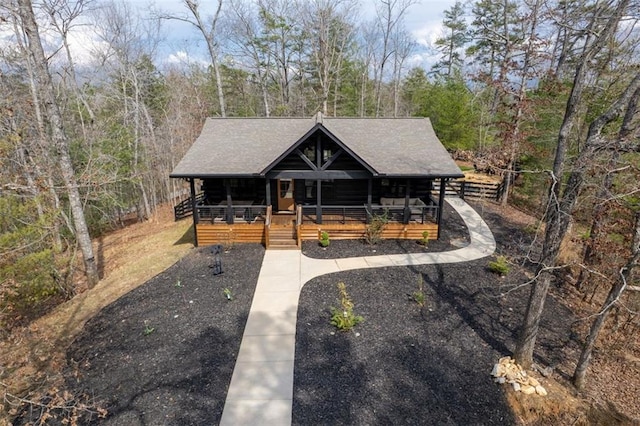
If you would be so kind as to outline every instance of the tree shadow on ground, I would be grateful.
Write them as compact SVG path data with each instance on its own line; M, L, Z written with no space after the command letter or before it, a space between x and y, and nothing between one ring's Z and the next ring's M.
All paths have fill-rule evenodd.
M294 384L293 424L306 424L513 424L515 420L503 396L502 389L493 382L489 374L500 353L493 345L504 348L497 339L484 340L490 332L485 333L475 315L482 315L455 301L455 293L447 293L429 284L448 275L436 267L398 267L344 272L314 279L304 287L298 314ZM340 281L345 282L355 304L356 313L363 315L365 319L353 332L341 333L329 326L329 306L336 304L335 283ZM423 308L408 296L416 289L416 276L423 273L430 281L425 283L426 302Z
M225 273L214 277L209 267L213 259L209 248L198 249L167 270L108 306L89 322L67 352L69 368L66 374L67 385L75 392L88 394L109 411L107 419L83 418L83 424L95 423L119 425L156 424L172 425L195 424L215 424L219 422L256 284L264 251L262 245L235 245L233 252L221 255ZM227 301L223 288L232 288L233 301Z

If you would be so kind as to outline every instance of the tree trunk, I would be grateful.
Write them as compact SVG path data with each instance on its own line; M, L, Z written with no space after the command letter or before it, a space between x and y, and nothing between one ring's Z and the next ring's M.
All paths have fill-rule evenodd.
M43 95L45 111L49 121L52 141L58 158L65 187L71 208L76 237L83 254L86 275L89 287L93 287L99 280L97 265L94 257L91 239L86 221L69 151L69 143L65 132L61 113L55 99L55 93L45 54L42 46L34 14L30 0L18 0L18 11L21 21L23 30L28 40L28 50L33 59L35 67L34 71L39 91Z
M217 44L215 40L218 18L219 20L222 4L222 0L217 0L217 6L208 30L200 15L198 2L188 0L184 0L184 3L191 12L196 22L191 21L187 21L196 27L201 33L205 40L212 64L216 81L216 85L221 118L226 116L225 99L222 80L217 57Z
M551 279L550 270L556 266L558 252L570 221L572 212L582 185L584 168L588 163L591 150L587 148L590 143L595 144L604 125L611 121L613 116L619 113L620 99L609 110L592 122L585 148L579 154L576 162L577 168L572 172L565 190L561 197L561 179L564 174L569 135L577 119L578 108L582 100L582 95L586 82L588 67L591 61L600 51L614 33L621 18L625 13L630 0L622 0L607 21L606 25L590 44L586 45L574 77L573 86L568 101L562 125L559 132L548 200L545 237L537 278L532 287L522 326L514 354L515 359L525 368L529 368L533 361L533 356L539 325ZM595 25L594 21L600 17L597 10L590 25ZM624 94L629 96L624 103L631 97L628 89Z
M610 171L605 175L602 186L598 189L597 202L592 215L592 221L589 234L586 240L582 261L582 267L576 283L576 288L580 291L584 290L589 274L587 267L593 264L598 252L593 248L600 237L600 236L607 210L607 201L613 187L613 182L614 172ZM619 158L619 152L616 150L609 162L609 167L614 168Z
M620 271L618 279L611 289L604 303L602 308L591 326L589 334L586 340L573 376L573 384L580 390L584 388L586 372L589 366L591 355L600 331L602 328L609 313L626 288L629 277L630 278L633 268L638 266L640 259L640 211L635 213L635 229L631 256L626 264Z
M567 231L569 223L584 181L584 174L601 140L601 131L608 124L618 118L623 108L632 102L632 97L636 96L640 82L640 74L637 74L625 91L606 112L595 119L590 125L586 143L583 149L578 156L574 169L570 175L565 189L561 197L554 198L555 188L560 182L555 182L551 186L547 226L543 248L542 260L538 268L539 278L535 281L531 291L520 336L514 354L515 359L525 368L529 367L533 361L533 351L540 321L551 279L551 274L549 270L555 268L560 245Z
M626 288L628 280L634 267L637 267L640 260L640 211L636 211L634 222L634 236L631 249L631 255L625 266L620 270L618 279L611 289L598 315L592 324L589 334L586 340L574 373L573 380L575 386L579 389L584 389L586 373L589 366L592 352L600 332L609 313ZM640 96L640 87L637 87L629 100L626 112L618 136L617 144L625 144L628 138L632 138L634 133L636 125L634 121ZM606 175L604 186L601 191L602 198L608 197L613 186L613 171ZM592 233L599 233L602 219L604 215L604 208L599 208L592 226ZM621 154L615 146L614 151L610 164L614 167ZM591 252L591 246L587 246L587 250L585 254L585 262L591 261L587 257ZM590 239L596 238L598 236L591 234Z

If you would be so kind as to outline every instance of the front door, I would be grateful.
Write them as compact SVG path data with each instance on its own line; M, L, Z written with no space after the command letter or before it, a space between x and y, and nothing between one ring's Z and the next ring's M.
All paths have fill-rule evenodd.
M278 211L294 211L294 181L291 179L279 179L278 182Z

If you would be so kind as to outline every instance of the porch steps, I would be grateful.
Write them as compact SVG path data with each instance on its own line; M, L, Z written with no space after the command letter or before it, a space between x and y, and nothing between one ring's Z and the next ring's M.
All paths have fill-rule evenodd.
M299 249L296 238L295 231L293 227L285 226L272 226L269 231L269 249Z

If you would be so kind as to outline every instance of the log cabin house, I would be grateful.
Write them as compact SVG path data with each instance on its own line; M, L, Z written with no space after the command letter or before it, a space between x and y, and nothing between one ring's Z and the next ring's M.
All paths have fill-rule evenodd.
M259 242L270 248L301 248L301 240L317 240L323 231L332 239L350 239L363 238L367 228L378 215L388 220L382 232L381 238L406 239L421 239L425 230L431 239L439 238L439 227L443 219L444 188L447 180L462 177L462 173L438 139L428 118L331 118L319 113L312 118L208 118L200 135L169 176L188 180L191 196L175 207L176 218L193 215L196 246L240 242Z

